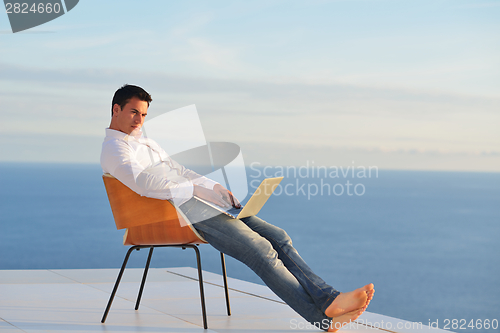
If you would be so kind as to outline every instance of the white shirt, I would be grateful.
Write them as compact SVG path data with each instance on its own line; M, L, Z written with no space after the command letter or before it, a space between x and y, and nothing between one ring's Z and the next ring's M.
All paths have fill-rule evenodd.
M110 174L134 191L142 196L160 199L171 199L177 207L193 197L193 185L197 185L212 189L217 183L188 169L171 159L168 155L155 141L142 137L141 131L135 131L129 135L122 132L107 128L100 159L103 171Z

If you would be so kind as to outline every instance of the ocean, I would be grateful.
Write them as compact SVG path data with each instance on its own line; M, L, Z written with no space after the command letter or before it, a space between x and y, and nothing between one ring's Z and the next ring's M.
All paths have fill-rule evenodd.
M250 193L264 176L278 176L284 173L285 178L258 216L286 230L300 254L321 277L340 291L348 291L371 282L375 284L376 294L367 311L425 324L436 323L442 329L448 321L448 328L456 332L498 332L499 328L477 329L477 322L500 321L500 173L447 172L372 170L371 174L341 170L322 172L309 168L282 170L278 168L251 168L247 169ZM122 244L123 231L116 230L101 178L100 165L0 163L1 198L0 269L119 268L127 249ZM155 251L152 262L153 267L195 266L195 256L189 250L164 249ZM253 272L232 258L227 258L228 276L262 284ZM220 273L220 264L217 252L207 245L201 246L203 270ZM132 254L128 267L142 267L146 259L146 250ZM457 325L452 328L453 319Z

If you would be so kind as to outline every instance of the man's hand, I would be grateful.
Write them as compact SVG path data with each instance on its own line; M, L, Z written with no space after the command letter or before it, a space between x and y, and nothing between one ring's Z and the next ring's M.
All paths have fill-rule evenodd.
M231 193L220 184L216 184L212 190L205 188L200 186L194 185L194 195L200 198L208 201L225 208L229 208L232 206L231 199ZM233 197L235 204L239 204L236 198Z
M233 195L233 194L221 185L220 184L216 184L213 189L213 190L221 195L225 202L226 202L231 206L236 208L240 208L241 206L239 201Z

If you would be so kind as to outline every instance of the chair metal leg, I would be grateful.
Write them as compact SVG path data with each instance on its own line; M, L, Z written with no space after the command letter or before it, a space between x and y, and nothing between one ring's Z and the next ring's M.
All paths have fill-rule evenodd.
M123 274L130 255L132 251L136 249L138 250L142 247L138 246L133 246L128 250L124 260L120 271L116 281L111 295L109 300L105 311L102 318L101 323L104 323L106 319L112 303L114 299L117 290Z
M224 253L221 252L221 261L223 277L225 293L226 304L227 308L227 315L230 316L231 314L230 305L228 288L227 279L226 269Z
M137 299L136 301L135 310L138 310L143 292L144 286L146 281L147 275L149 268L153 252L154 246L151 246L150 249L146 265L144 271L142 280Z
M138 310L142 296L153 252L154 247L180 247L184 249L188 247L193 248L196 254L198 275L203 321L204 329L208 329L205 299L200 252L197 246L189 244L185 245L163 245L151 246L139 245L133 246L128 250L119 273L109 300L105 311L102 318L101 323L105 322L115 296L129 258L133 250L139 250L142 248L150 248L148 257L144 271L142 280L136 304L135 309ZM224 255L225 254L221 253L221 259L223 274L227 309L228 315L231 315L230 310L229 296L227 283L227 279Z
M207 320L205 301L205 296L204 294L203 281L201 264L200 253L198 247L194 245L186 245L186 247L190 247L194 249L196 254L197 260L198 277L199 279L200 293L203 321L204 329L208 329Z

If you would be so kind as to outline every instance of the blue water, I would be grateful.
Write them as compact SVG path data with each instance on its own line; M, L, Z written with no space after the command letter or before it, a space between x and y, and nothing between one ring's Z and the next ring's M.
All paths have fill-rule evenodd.
M500 319L500 173L424 172L379 170L378 177L364 178L355 177L345 178L304 178L289 176L283 182L281 192L288 183L287 194L273 195L259 215L266 220L286 229L302 256L319 275L343 292L371 282L377 287L375 297L369 307L369 311L426 324L437 321L442 329L445 319L471 320ZM44 164L25 164L3 163L0 167L1 194L0 269L110 268L120 266L125 252L122 242L123 231L116 231L101 178L101 168L97 165ZM195 266L194 255L188 250L167 249L156 251L152 263L154 267ZM254 273L235 260L228 258L228 275L261 284ZM210 246L201 246L203 269L220 273L219 258ZM139 251L131 257L130 267L144 266L146 251ZM320 188L323 179L324 194L307 197L307 186L314 193L314 184ZM467 328L456 332L496 332L500 330ZM337 194L344 188L342 196L325 190L335 186ZM258 175L258 171L249 170L250 181ZM347 194L347 181L353 184ZM359 195L353 192L356 184Z

